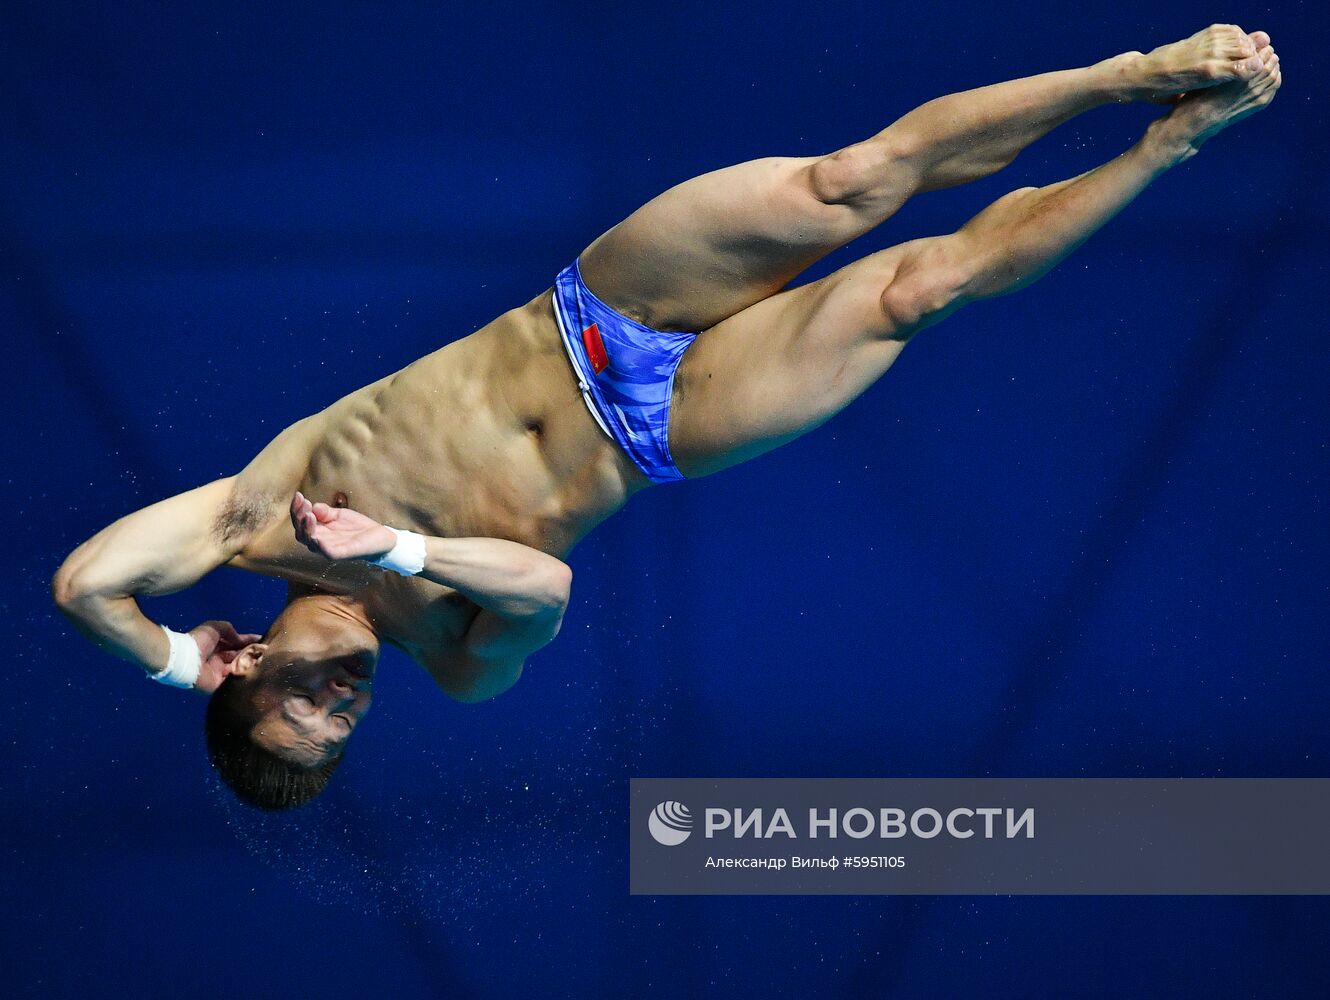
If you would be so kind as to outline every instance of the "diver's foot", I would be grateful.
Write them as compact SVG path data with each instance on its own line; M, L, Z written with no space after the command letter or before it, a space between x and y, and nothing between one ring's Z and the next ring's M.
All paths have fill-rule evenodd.
M1189 93L1178 102L1171 112L1153 124L1151 128L1171 143L1178 144L1178 150L1185 159L1211 138L1223 130L1269 105L1282 83L1279 58L1267 40L1257 53L1261 68L1248 79L1230 82Z
M1270 44L1269 35L1262 31L1246 33L1235 24L1215 24L1183 40L1159 47L1146 54L1132 54L1129 90L1132 98L1164 102L1181 93L1237 81L1250 80L1260 73L1262 66L1258 51Z

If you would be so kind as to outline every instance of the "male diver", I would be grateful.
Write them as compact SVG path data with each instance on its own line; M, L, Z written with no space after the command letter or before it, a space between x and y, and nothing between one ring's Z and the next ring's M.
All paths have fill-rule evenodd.
M1128 52L1090 66L1007 82L930 101L870 138L823 156L763 158L700 176L665 192L596 240L535 300L284 430L243 471L132 513L98 533L71 554L53 579L54 600L90 640L162 681L211 694L205 723L210 754L223 779L246 802L269 809L299 805L322 790L370 701L373 669L385 641L406 650L454 699L490 699L518 680L526 657L555 638L569 595L571 572L561 558L589 531L649 484L698 477L750 459L813 429L848 405L887 370L913 335L968 303L1022 289L1052 268L1168 169L1186 160L1219 131L1270 103L1281 83L1279 61L1266 34L1217 25L1148 53ZM911 195L989 176L1057 125L1096 106L1138 100L1173 104L1126 153L1079 177L1001 197L955 233L893 246L800 287L786 287L803 269L891 217ZM262 638L213 621L181 634L149 621L136 598L179 591L224 564L289 580L289 601Z

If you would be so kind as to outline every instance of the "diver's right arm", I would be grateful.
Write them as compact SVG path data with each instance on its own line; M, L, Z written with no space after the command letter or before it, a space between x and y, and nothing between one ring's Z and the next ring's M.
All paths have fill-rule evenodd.
M143 666L149 673L161 673L169 663L170 643L164 630L146 617L136 601L136 595L162 595L184 589L233 556L238 545L223 539L216 530L220 511L232 495L235 477L219 480L144 508L116 521L82 544L65 560L53 579L52 590L56 604L86 637L111 654ZM204 692L215 689L228 672L236 651L260 637L239 634L229 623L213 621L200 625L188 634L199 646L202 664L195 688Z

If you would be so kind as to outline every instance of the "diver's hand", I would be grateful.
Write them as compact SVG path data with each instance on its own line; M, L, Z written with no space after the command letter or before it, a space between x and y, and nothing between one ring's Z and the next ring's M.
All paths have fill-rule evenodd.
M369 517L353 510L333 507L323 503L312 503L297 491L291 505L291 518L298 541L312 551L333 560L360 559L374 559L392 550L397 538L391 530Z
M199 646L201 658L200 672L193 689L210 695L232 671L235 659L245 647L260 640L260 634L239 634L231 623L223 621L208 621L190 630L189 634Z

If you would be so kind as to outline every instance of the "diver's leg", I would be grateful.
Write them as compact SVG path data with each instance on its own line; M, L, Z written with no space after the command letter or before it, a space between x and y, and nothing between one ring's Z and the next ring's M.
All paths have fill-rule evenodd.
M805 433L841 410L885 372L913 334L970 301L1002 295L1028 285L1049 270L1135 198L1157 175L1191 156L1199 145L1223 128L1268 104L1280 84L1278 59L1267 45L1261 49L1262 68L1254 78L1188 94L1168 115L1153 123L1134 148L1085 175L1042 188L1022 189L1001 198L953 235L916 241L872 255L818 281L761 301L698 337L684 354L677 376L668 436L672 457L685 476L699 476L741 462Z
M1250 37L1235 26L1219 25L1147 54L1127 53L1088 67L1039 75L939 98L915 109L873 137L822 157L759 159L696 177L662 194L594 242L580 257L583 275L591 290L613 307L657 329L697 331L713 325L777 291L809 265L884 221L912 194L976 179L998 170L1027 145L1071 117L1098 105L1179 92L1253 74L1260 65L1253 53L1268 40L1259 32Z

